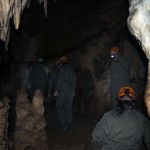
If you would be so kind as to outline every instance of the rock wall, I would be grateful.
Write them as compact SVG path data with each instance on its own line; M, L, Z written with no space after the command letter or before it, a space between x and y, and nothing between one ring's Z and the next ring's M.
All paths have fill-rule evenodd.
M80 112L96 117L100 117L103 113L111 108L110 88L111 82L111 73L110 71L111 61L109 53L109 49L113 43L114 42L115 42L113 38L106 33L100 37L96 40L94 40L81 48L76 54L77 67L77 90L75 100L77 108ZM137 92L140 96L139 100L140 106L143 100L143 94L142 96L144 90L145 84L145 78L146 72L145 67L138 53L138 49L134 47L133 43L130 41L129 37L125 36L126 37L120 38L120 44L122 48L122 54L128 57L132 60L131 69L131 81L133 86Z

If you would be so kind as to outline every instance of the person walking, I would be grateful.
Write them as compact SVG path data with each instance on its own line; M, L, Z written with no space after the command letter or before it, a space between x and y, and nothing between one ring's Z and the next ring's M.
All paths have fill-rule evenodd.
M29 98L32 102L32 100L35 90L39 89L43 94L45 94L44 92L46 84L48 81L48 72L43 64L43 60L44 62L43 58L38 58L36 62L34 63L36 64L33 64L31 71L29 75L29 81L31 84Z
M94 150L141 150L144 141L147 149L150 150L150 122L143 114L139 112L134 109L134 105L136 101L136 97L134 89L131 87L122 87L119 92L118 97L118 103L116 108L109 111L104 114L100 121L96 125L92 133L91 149Z
M128 58L124 56L123 55L121 52L121 48L118 47L120 46L114 46L112 47L111 47L110 51L111 61L112 59L111 64L111 88L110 86L111 92L111 100L112 108L115 108L117 104L117 95L119 91L119 89L123 86L129 86L131 85L130 80L131 74L131 70L132 60L131 60Z
M56 85L54 85L54 94L56 101L56 105L58 120L58 125L60 130L63 131L71 131L72 127L72 117L73 109L72 111L73 104L73 100L75 95L76 83L76 77L74 69L70 62L70 61L67 56L62 56L59 60L59 70L56 79L57 77L57 81L55 80L57 82L52 82Z

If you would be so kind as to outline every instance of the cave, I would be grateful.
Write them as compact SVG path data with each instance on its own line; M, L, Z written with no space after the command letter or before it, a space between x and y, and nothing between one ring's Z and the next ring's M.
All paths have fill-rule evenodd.
M111 67L110 49L114 44L118 43L120 44L124 55L128 57L132 60L131 69L131 83L135 90L138 96L138 100L135 108L146 117L148 117L144 100L144 92L147 80L147 74L148 60L139 43L130 32L127 25L127 19L129 15L129 4L127 0L59 0L47 0L47 15L45 15L44 7L36 1L31 1L29 8L25 8L21 16L20 21L19 28L16 29L12 18L10 21L10 29L9 42L0 41L0 66L1 70L0 75L0 98L1 100L9 98L8 121L7 149L15 150L15 138L14 140L16 121L16 111L18 96L23 90L26 94L21 97L27 98L30 91L30 86L28 83L29 74L34 63L38 58L42 58L44 61L43 63L47 70L48 77L51 75L54 63L58 58L64 55L68 56L75 69L76 77L76 88L73 103L73 132L65 133L58 131L57 126L56 101L54 97L48 98L48 79L43 93L44 97L44 106L45 110L44 117L46 121L46 129L48 145L48 149L53 150L90 150L90 145L91 135L96 123L100 120L104 113L111 109L111 94L110 90L111 82ZM26 148L19 150L31 150L31 148L27 146ZM26 109L30 108L30 104L26 104ZM45 148L39 148L39 150L48 150ZM143 150L147 150L146 149L143 143Z

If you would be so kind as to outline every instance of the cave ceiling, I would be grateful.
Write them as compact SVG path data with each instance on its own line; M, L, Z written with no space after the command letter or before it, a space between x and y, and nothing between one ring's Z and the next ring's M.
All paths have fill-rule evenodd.
M60 1L62 0L57 0L55 4L53 0L48 0L47 9L47 19L45 16L43 5L39 5L36 1L31 1L30 8L25 10L21 18L19 30L15 30L13 23L11 24L10 44L9 48L11 49L11 53L16 54L23 53L19 55L24 55L25 51L29 53L30 52L36 51L37 55L43 57L53 57L53 55L56 55L62 51L68 51L78 49L78 47L87 43L93 39L100 36L102 33L111 31L118 32L126 28L126 19L128 15L128 2L124 0L66 0Z

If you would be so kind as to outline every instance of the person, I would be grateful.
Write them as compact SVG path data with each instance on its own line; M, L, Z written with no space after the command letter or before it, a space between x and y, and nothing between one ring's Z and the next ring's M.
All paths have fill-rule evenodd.
M72 110L73 100L75 95L76 81L76 77L74 69L70 62L70 61L67 56L62 56L61 58L60 56L59 63L60 63L59 66L60 67L56 78L55 79L57 78L57 81L55 82L50 82L55 84L54 87L54 94L56 101L56 105L58 120L58 125L60 130L63 131L71 131L72 127Z
M35 90L39 89L44 95L44 93L45 87L48 80L48 72L45 67L43 63L44 61L44 59L42 58L38 58L35 64L33 64L33 65L30 72L29 77L29 81L31 84L30 90L30 94L29 98L32 102L32 100Z
M134 109L134 105L136 100L136 95L134 89L131 87L122 87L119 92L118 97L118 103L116 108L109 111L104 114L100 121L96 125L94 129L92 134L91 149L94 150L141 150L142 145L143 147L143 142L144 142L148 150L150 150L150 122L143 114L139 112Z
M130 72L132 61L133 60L131 60L126 57L122 55L121 50L119 47L120 46L114 46L110 48L110 51L111 61L112 59L111 64L111 88L110 86L111 90L111 103L113 108L115 108L117 104L117 95L119 91L119 89L123 86L130 86L131 82L130 84Z

